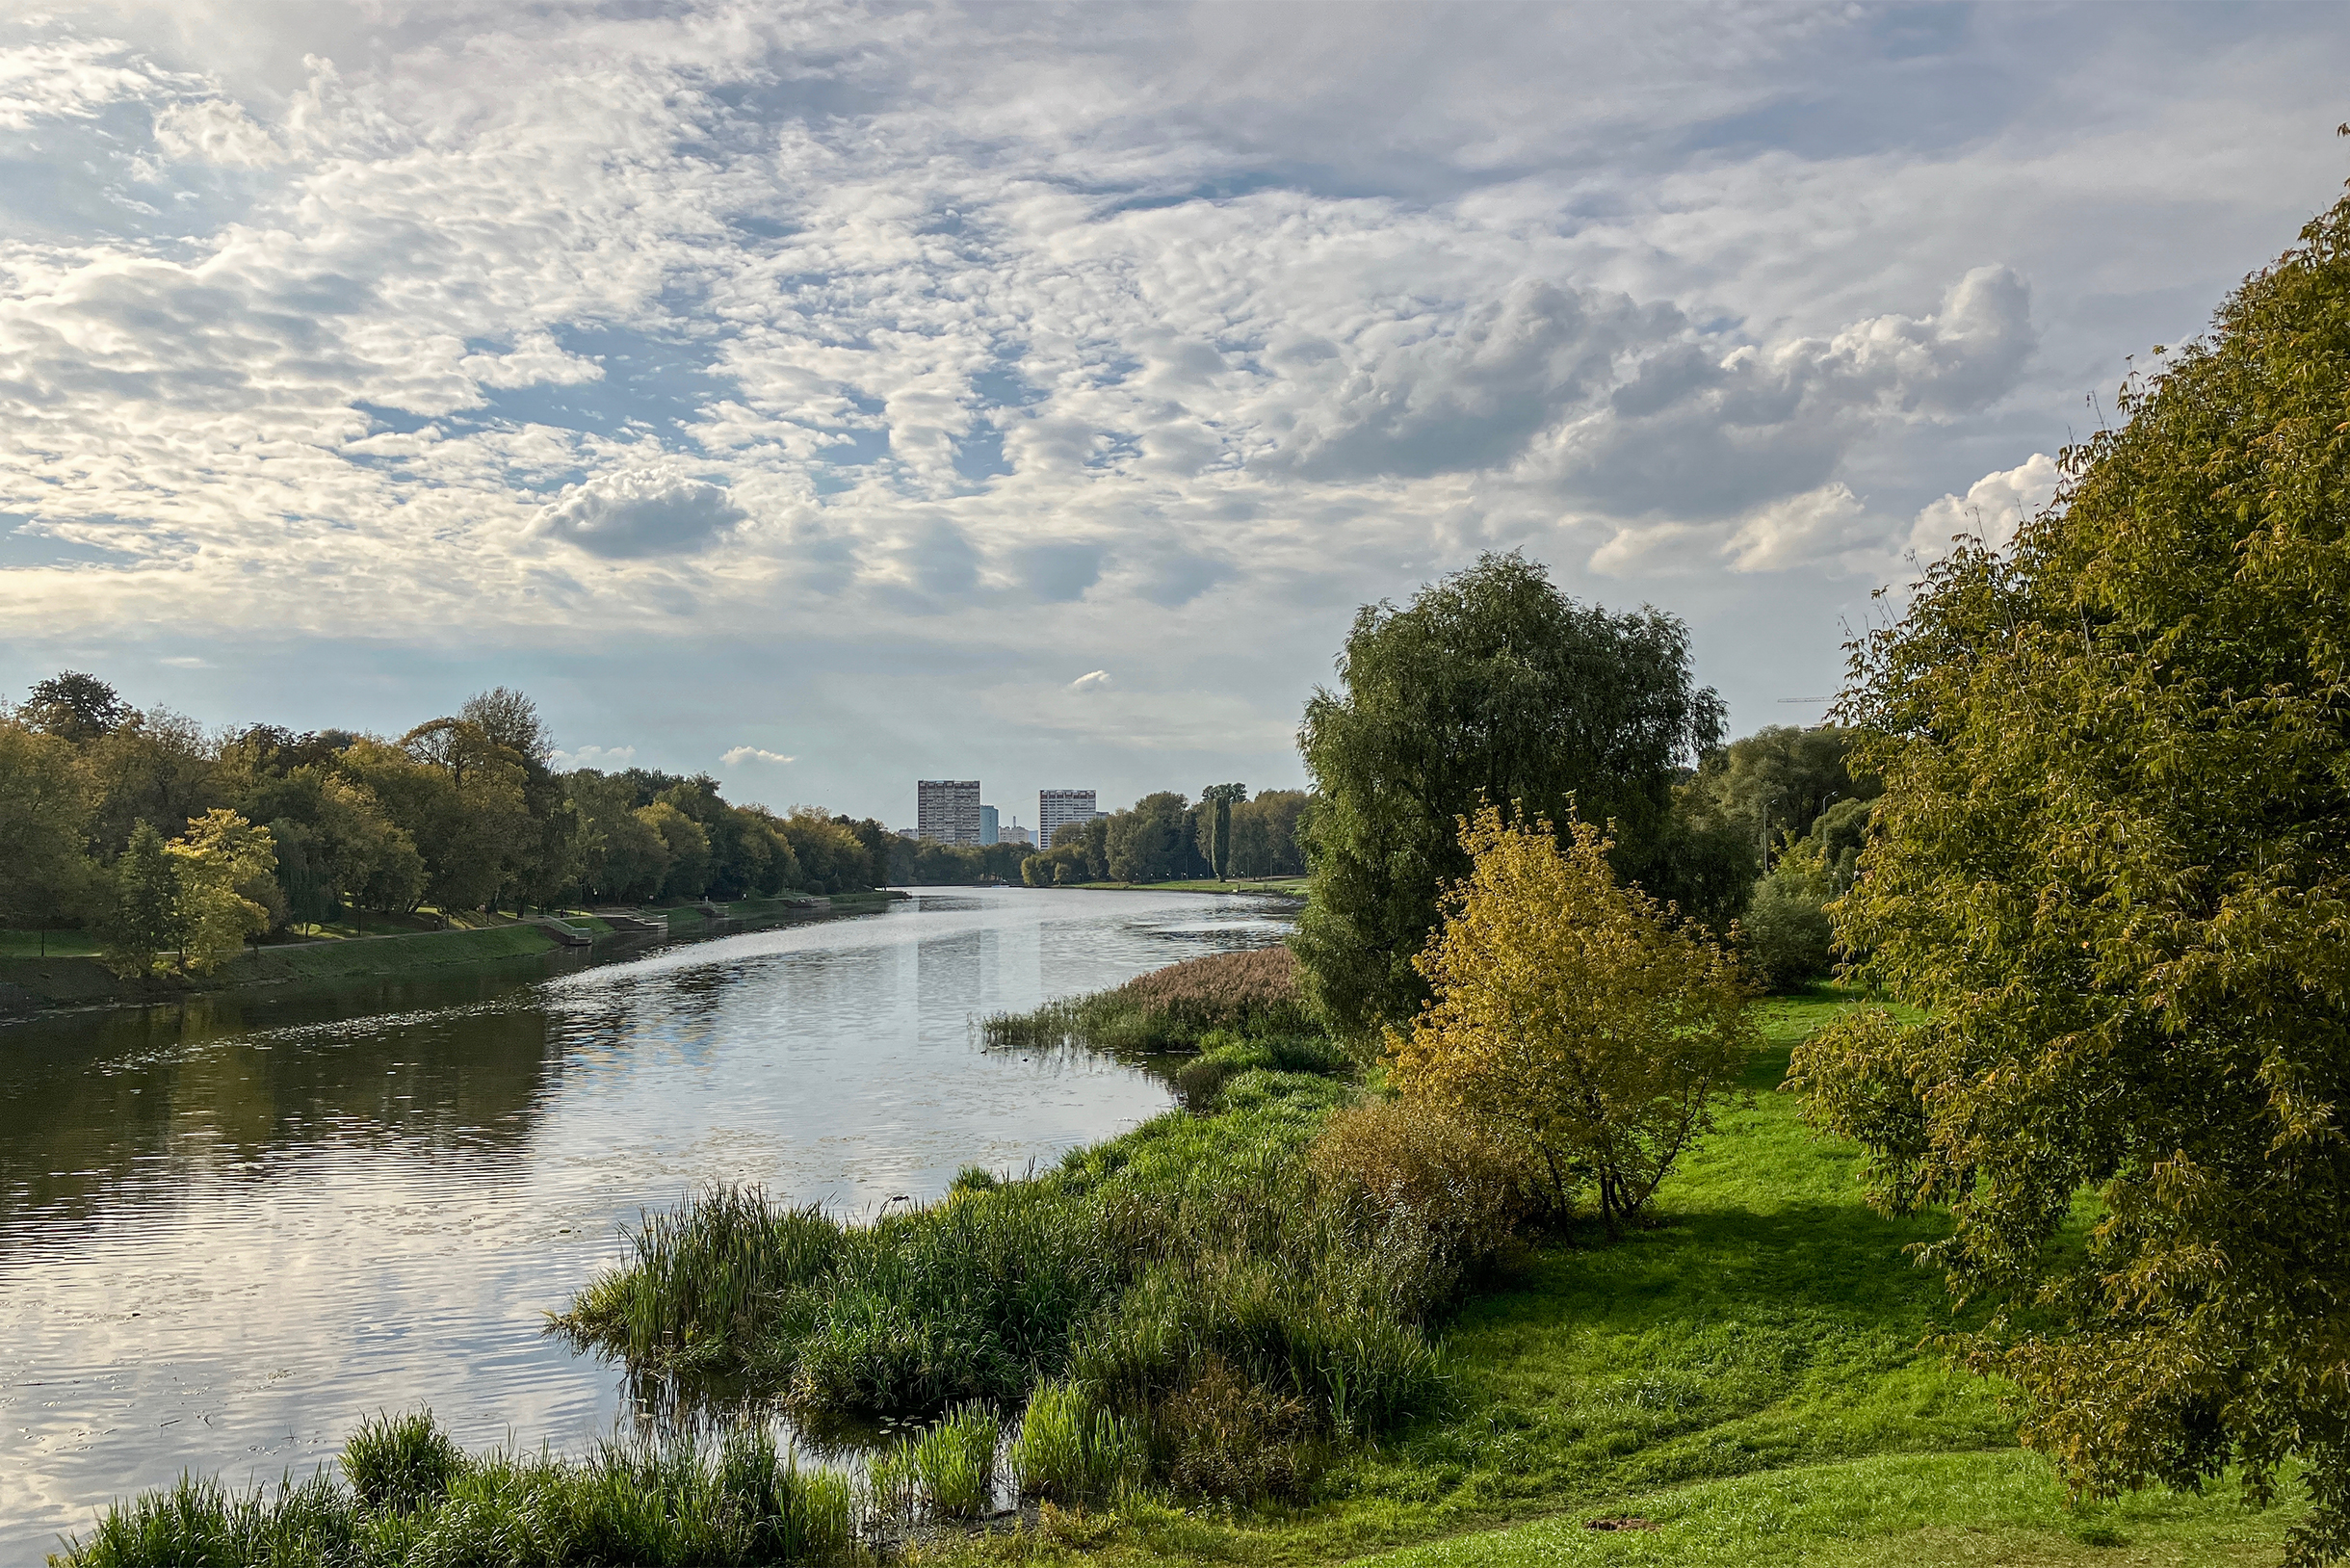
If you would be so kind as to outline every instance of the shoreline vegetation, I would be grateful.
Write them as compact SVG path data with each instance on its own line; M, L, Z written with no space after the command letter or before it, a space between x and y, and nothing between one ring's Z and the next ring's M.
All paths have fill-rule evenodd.
M872 910L908 896L891 889L832 895L734 901L714 918L695 905L632 910L629 930L618 930L591 911L570 910L529 919L476 917L477 924L384 933L345 928L310 940L284 940L249 947L206 972L117 976L89 945L51 941L48 956L35 956L21 941L0 955L0 1024L65 1010L152 1006L194 996L266 991L305 984L374 980L395 981L544 958L586 937L593 947L644 938L657 922L674 935L720 923L762 924ZM567 944L540 921L557 922L575 935Z
M2071 1506L2046 1461L2020 1449L1999 1390L1944 1360L1932 1342L1963 1322L1902 1249L1946 1234L1946 1222L1873 1213L1853 1181L1860 1149L1809 1132L1784 1084L1791 1051L1867 999L1825 983L1753 1005L1762 1041L1713 1136L1663 1183L1645 1220L1611 1241L1592 1212L1546 1206L1524 1165L1463 1127L1417 1137L1371 1068L1301 1022L1288 949L1189 961L1098 994L984 1022L987 1048L1117 1050L1171 1065L1182 1108L1023 1179L969 1168L937 1202L859 1224L720 1187L632 1232L632 1257L550 1318L550 1331L612 1355L682 1404L718 1386L824 1439L804 1455L777 1451L759 1419L717 1439L602 1447L580 1457L462 1451L422 1413L368 1424L331 1472L240 1496L197 1479L118 1505L52 1560L75 1568L204 1560L220 1564L759 1562L1128 1563L1635 1564L2210 1564L2271 1561L2299 1505L2254 1509L2234 1483Z

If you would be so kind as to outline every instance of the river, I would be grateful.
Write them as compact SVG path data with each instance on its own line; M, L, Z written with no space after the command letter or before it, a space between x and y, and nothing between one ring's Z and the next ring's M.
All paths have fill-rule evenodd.
M1187 956L1270 943L1288 927L1288 903L1183 894L928 889L879 913L661 943L617 960L570 958L428 981L74 1016L0 1029L0 1565L38 1564L109 1502L195 1471L238 1487L313 1472L364 1415L428 1405L469 1449L509 1442L574 1450L640 1420L614 1366L541 1335L542 1314L622 1253L617 1227L716 1180L750 1182L853 1215L936 1195L965 1163L1014 1172L1143 1121L1171 1103L1163 1082L1139 1066L1099 1058L982 1053L974 1020L1102 987Z

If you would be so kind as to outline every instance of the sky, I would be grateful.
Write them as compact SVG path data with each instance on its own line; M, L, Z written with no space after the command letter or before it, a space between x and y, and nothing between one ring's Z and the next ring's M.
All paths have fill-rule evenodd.
M1106 808L1154 789L1302 784L1293 731L1357 613L1498 550L1523 549L1580 601L1679 614L1736 731L1818 719L1849 636L1961 529L1997 536L2053 493L2059 451L2109 414L2120 379L2198 331L2232 286L2285 248L2350 176L2350 8L2299 6L975 6L209 0L32 8L0 0L0 701L68 666L204 722L403 731L501 683L536 698L566 762L716 773L731 797L912 822L917 777L978 777L1005 819L1032 825L1039 787L1096 787Z

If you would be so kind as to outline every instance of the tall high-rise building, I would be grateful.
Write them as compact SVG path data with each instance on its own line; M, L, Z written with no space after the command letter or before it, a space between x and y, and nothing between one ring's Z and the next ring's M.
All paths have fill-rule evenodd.
M1055 834L1065 824L1087 823L1097 814L1095 808L1096 791L1087 790L1044 790L1039 792L1037 841L1044 849L1053 847Z
M978 842L983 846L993 845L999 842L999 814L997 806L982 804L979 807L979 822Z
M919 780L918 789L917 835L922 839L954 845L976 845L980 843L981 814L979 780Z

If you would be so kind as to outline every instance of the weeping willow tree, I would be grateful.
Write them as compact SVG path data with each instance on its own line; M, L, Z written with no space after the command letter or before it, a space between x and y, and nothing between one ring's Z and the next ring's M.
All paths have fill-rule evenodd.
M1955 1225L1930 1252L1960 1294L1992 1304L1987 1327L1962 1343L1978 1369L2011 1378L2024 1399L2024 1440L2054 1457L2077 1491L2102 1496L2153 1483L2196 1488L2232 1463L2264 1500L2294 1459L2314 1506L2287 1538L2292 1564L2337 1561L2350 1546L2350 199L2306 227L2300 245L2225 301L2210 335L2124 387L2121 424L2067 453L2063 492L2004 552L1969 544L1928 573L1905 617L1856 646L1844 715L1865 729L1857 760L1886 782L1857 883L1834 909L1839 937L1867 979L1925 1014L1915 1028L1863 1014L1806 1046L1795 1065L1815 1120L1867 1145L1875 1198L1889 1208L1947 1207Z

